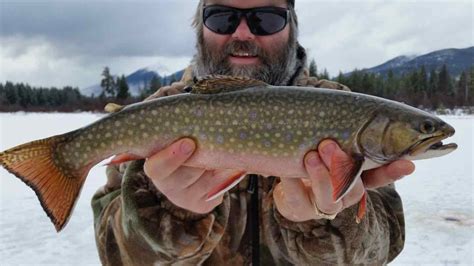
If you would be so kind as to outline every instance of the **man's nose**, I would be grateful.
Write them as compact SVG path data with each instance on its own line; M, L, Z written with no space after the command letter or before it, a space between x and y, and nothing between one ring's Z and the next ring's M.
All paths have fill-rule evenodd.
M246 41L255 39L255 35L251 32L248 26L246 19L243 16L236 30L232 35L232 39L233 38L237 40Z

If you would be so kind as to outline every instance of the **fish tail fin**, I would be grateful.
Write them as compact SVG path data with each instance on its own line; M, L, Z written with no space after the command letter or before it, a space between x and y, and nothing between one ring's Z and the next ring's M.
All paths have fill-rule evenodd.
M87 175L93 164L89 164L78 167L74 167L63 162L64 158L60 158L58 151L61 151L61 144L67 143L74 132L68 133L48 138L34 141L20 145L0 153L0 164L11 173L15 175L34 190L44 210L51 220L58 232L65 226L71 213Z

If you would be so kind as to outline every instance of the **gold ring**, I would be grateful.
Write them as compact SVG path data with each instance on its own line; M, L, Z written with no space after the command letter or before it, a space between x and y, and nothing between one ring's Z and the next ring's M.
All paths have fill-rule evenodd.
M337 215L337 213L331 214L324 213L324 212L319 209L316 203L315 197L313 192L312 194L310 191L310 200L314 208L315 212L317 216L328 220L333 220Z

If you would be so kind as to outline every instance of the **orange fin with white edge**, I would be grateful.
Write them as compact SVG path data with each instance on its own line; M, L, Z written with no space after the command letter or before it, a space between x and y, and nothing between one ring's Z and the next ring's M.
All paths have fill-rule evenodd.
M355 183L356 178L362 167L364 160L363 156L358 156L356 155L352 157L341 151L339 152L335 152L331 160L331 166L330 173L333 190L333 200L336 201L340 200L350 189Z
M242 171L228 178L222 183L212 189L211 190L207 195L206 201L210 201L215 199L223 194L232 188L236 185L246 176L246 172Z
M64 134L23 144L0 153L0 164L11 173L15 175L34 190L44 210L51 220L58 232L64 227L68 220L75 204L88 173L93 164L91 163L74 168L72 164L60 163L64 161L58 154L61 144L67 143L76 131Z
M364 193L358 205L358 210L356 218L356 223L360 223L364 217L366 213L367 195L367 191L364 191Z
M143 159L143 157L136 155L128 153L124 153L116 155L115 155L109 162L104 165L117 165L126 162L136 160Z

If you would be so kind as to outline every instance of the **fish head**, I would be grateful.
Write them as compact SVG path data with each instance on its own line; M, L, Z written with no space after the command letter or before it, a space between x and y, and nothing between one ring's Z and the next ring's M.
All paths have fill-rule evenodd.
M450 125L434 115L412 107L410 108L395 108L392 110L385 110L376 114L370 121L362 132L359 138L359 145L361 150L370 158L379 163L384 163L396 160L402 158L411 160L426 159L442 156L454 151L457 147L456 143L443 144L443 140L455 134L455 129Z

